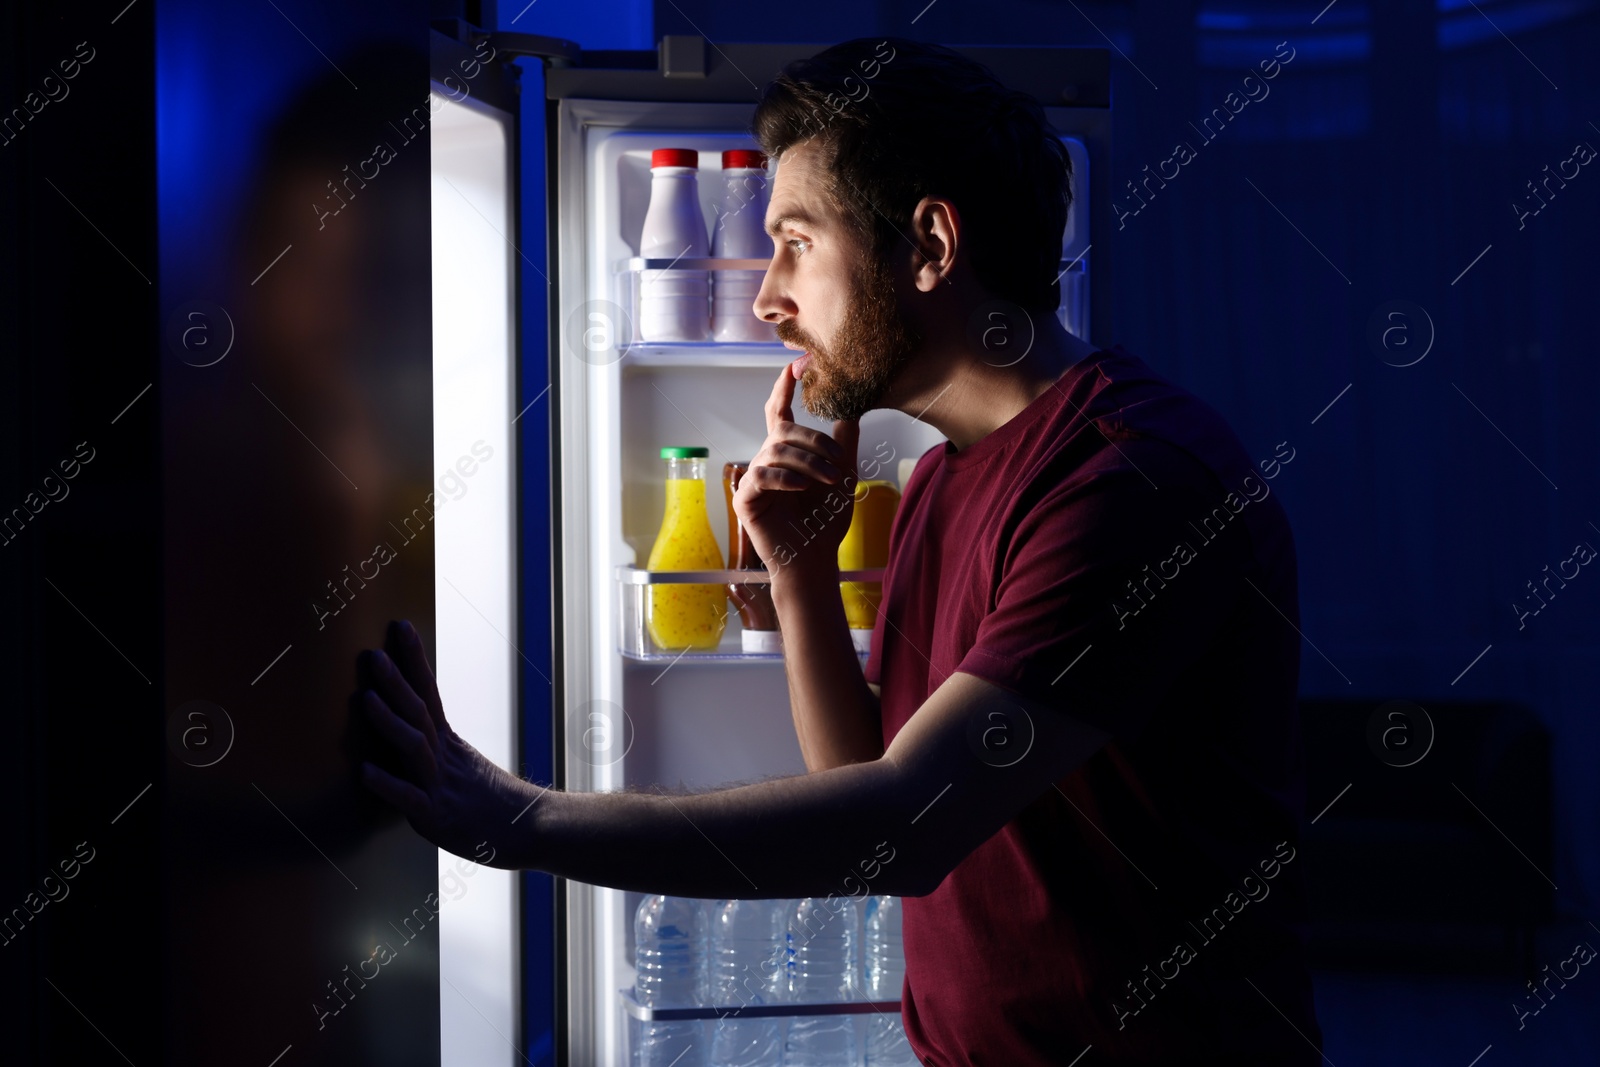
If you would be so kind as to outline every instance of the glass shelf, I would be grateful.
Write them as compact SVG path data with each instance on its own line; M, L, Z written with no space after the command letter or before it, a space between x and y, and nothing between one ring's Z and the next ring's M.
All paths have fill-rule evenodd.
M776 369L798 355L777 341L717 341L709 335L701 340L644 342L638 331L640 280L647 272L767 271L770 262L760 258L690 257L670 259L633 256L613 262L618 316L610 327L620 336L613 355L600 362L619 362L624 370L676 367ZM1056 317L1068 331L1087 339L1087 301L1088 257L1081 255L1072 261L1062 260L1057 281L1063 295Z
M649 586L661 584L732 585L770 584L772 574L765 570L653 571L622 564L615 569L619 598L619 622L618 649L626 659L641 662L781 662L784 654L745 652L742 647L742 627L736 607L729 601L727 621L720 643L715 650L662 650L650 639L645 622ZM839 580L869 583L882 583L884 567L839 571ZM857 650L858 659L864 663L869 653Z
M618 333L624 340L616 350L624 368L681 366L723 368L758 368L774 370L799 354L781 345L771 324L763 327L752 317L750 323L769 340L717 341L711 334L710 308L707 304L706 337L679 341L645 341L639 332L641 281L647 275L688 272L747 271L765 273L771 262L760 258L686 257L671 259L632 257L614 262L616 298L623 312Z
M651 367L675 367L750 368L767 369L774 372L800 354L778 343L694 341L690 342L634 342L623 351L621 361L624 368Z
M770 584L772 572L765 570L735 570L731 569L654 571L620 564L616 569L617 581L626 586L646 586L656 584ZM839 581L882 582L884 574L884 567L839 571Z
M900 1016L901 1001L862 1001L806 1004L786 1003L758 1005L656 1009L639 1003L632 989L619 990L619 999L625 1013L632 1018L643 1021L663 1021L710 1020L733 1017L743 1020L765 1018L809 1017L879 1013Z
M678 270L687 271L726 270L755 270L766 271L770 264L769 259L759 258L690 257L681 257L677 259L665 259L638 257L630 257L616 262L615 270L620 273L628 272Z
M622 314L612 328L621 339L617 357L624 371L681 366L720 368L746 368L774 371L799 354L783 346L771 325L761 326L753 316L748 324L764 337L748 341L718 341L714 338L707 305L706 336L688 341L645 341L640 334L640 281L653 275L716 272L720 270L747 270L764 273L770 263L764 259L733 259L720 256L682 256L676 259L646 259L644 255L616 261L613 265L617 300Z

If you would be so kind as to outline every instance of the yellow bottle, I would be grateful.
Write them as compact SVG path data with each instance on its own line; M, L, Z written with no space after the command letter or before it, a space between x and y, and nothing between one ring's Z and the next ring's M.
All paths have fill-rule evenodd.
M900 500L900 493L893 483L885 480L862 480L855 485L852 519L838 550L838 562L841 570L880 568L887 564L890 528ZM840 586L847 622L852 632L852 639L858 651L867 651L881 601L882 587L878 582L842 582Z
M707 447L662 447L660 455L668 464L664 518L646 567L651 570L722 570L725 565L709 522L705 492ZM646 625L653 642L663 651L710 650L717 648L727 622L726 585L651 584L648 595Z

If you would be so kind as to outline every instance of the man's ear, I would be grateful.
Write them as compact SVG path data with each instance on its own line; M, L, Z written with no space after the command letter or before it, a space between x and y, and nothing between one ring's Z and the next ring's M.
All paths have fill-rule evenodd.
M924 197L915 208L912 215L909 237L916 250L913 259L913 282L919 291L930 292L939 284L948 282L958 253L961 249L962 222L954 204L947 199L939 197Z

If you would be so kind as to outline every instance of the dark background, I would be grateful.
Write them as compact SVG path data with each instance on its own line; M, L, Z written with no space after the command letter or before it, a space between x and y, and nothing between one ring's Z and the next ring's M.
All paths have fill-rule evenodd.
M365 156L310 94L336 89L368 44L394 48L370 68L423 83L429 20L452 5L284 2L231 8L114 0L106 4L12 5L2 17L0 107L8 113L86 39L96 57L0 151L6 283L0 290L0 510L13 508L85 440L96 457L0 554L3 577L6 855L0 909L9 913L86 840L95 857L0 953L8 1057L23 1062L213 1062L216 1047L292 1062L428 1058L437 1034L434 966L421 939L366 998L316 1032L311 989L357 962L366 926L401 918L432 888L433 852L352 790L338 762L354 651L379 643L384 617L432 621L429 543L404 548L395 583L320 631L303 605L406 500L428 482L425 263L405 260L406 236L369 223L427 207L421 139L358 201L272 268L303 295L249 284L274 253L272 159L342 167ZM459 10L485 26L571 38L587 48L648 48L668 32L726 41L818 42L889 33L952 44L1093 46L1113 49L1113 181L1121 192L1186 140L1197 156L1104 241L1115 262L1113 339L1214 404L1258 457L1287 440L1296 457L1273 483L1294 526L1300 561L1303 696L1350 700L1356 729L1390 700L1427 708L1440 747L1410 767L1388 767L1369 746L1313 751L1308 815L1322 810L1323 884L1344 886L1322 915L1388 948L1318 970L1318 1007L1331 1062L1594 1062L1600 980L1580 972L1518 1029L1525 976L1600 938L1598 623L1600 581L1585 567L1536 613L1528 587L1600 534L1594 308L1599 181L1585 166L1519 226L1517 205L1583 141L1600 148L1595 2L1024 3L627 3L542 0ZM1467 923L1423 936L1429 915L1495 880L1549 889L1534 939L1499 956L1493 899L1479 939ZM177 359L164 337L174 312L194 298L243 307L238 349L210 375ZM208 769L186 763L167 736L170 719L190 699L215 701L256 741ZM260 394L371 451L375 504L344 484ZM1503 770L1512 742L1452 702L1520 705L1546 740L1548 756ZM1193 129L1285 41L1295 59L1209 143ZM550 985L531 981L525 1050L549 1063ZM1403 866L1410 844L1371 864L1377 840L1436 843L1444 881ZM315 269L354 263L366 290L334 296L305 281ZM530 778L547 766L548 709L525 709ZM526 397L543 387L543 329L523 321ZM542 168L540 115L524 114L524 174ZM410 100L379 75L368 108ZM1369 337L1374 317L1399 308L1387 346ZM543 247L542 220L528 212L522 247ZM333 326L313 309L319 297L354 316ZM312 302L303 333L282 310ZM531 969L548 961L534 927Z

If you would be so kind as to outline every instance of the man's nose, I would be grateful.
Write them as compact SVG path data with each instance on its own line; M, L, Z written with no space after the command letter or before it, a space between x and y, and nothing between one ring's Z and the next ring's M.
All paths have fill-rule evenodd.
M775 324L795 315L798 309L788 295L780 267L777 262L778 255L775 251L773 259L765 274L759 291L753 305L754 314L764 321Z

